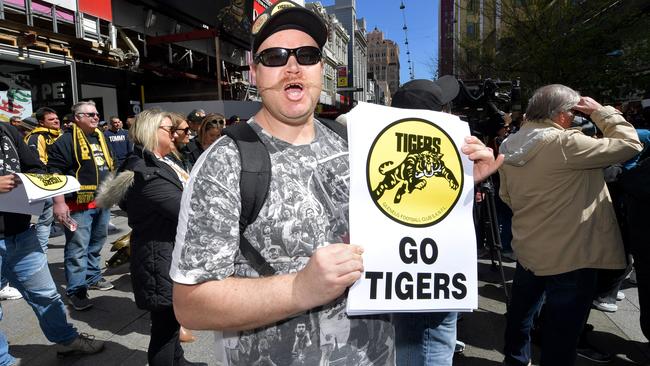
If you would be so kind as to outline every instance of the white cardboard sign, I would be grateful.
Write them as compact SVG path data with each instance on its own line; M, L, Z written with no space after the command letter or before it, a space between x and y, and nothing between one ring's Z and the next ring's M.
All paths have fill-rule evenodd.
M63 194L74 192L80 190L80 184L75 177L62 175L46 174L16 173L21 182L13 189L6 193L0 193L0 211L36 215L41 215L44 205L44 199L49 198Z
M364 272L360 280L350 288L346 311L351 315L398 312L470 311L478 306L477 281L476 243L472 212L474 189L472 172L473 164L460 150L465 136L469 135L469 126L454 115L432 111L400 109L371 104L361 103L347 114L350 166L350 242L364 247Z

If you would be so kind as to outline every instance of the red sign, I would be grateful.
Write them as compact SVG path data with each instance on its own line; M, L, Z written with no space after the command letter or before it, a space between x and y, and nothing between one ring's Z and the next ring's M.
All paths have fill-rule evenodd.
M253 21L267 8L279 1L280 0L253 0Z
M78 9L79 11L89 15L94 16L107 21L112 22L112 13L111 0L78 0Z

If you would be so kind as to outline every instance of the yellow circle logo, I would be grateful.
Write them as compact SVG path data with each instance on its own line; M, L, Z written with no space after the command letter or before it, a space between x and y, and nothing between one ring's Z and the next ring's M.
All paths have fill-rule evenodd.
M277 3L271 11L271 15L275 15L277 12L292 8L296 6L295 4L288 2L279 2L281 3Z
M412 118L397 121L391 124L380 133L372 144L367 160L367 181L370 194L377 207L388 217L402 224L415 227L431 226L443 219L452 209L460 197L463 185L463 170L459 152L449 135L435 124L423 119Z
M49 174L34 174L28 173L24 174L32 183L43 190L54 191L64 187L67 182L67 176L63 175Z

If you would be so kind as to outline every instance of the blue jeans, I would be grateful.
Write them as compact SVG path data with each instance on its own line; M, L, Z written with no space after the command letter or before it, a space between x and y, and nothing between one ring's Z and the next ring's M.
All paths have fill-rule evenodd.
M597 269L581 269L561 274L548 276L537 276L517 263L513 282L511 302L508 310L505 336L504 359L504 365L527 365L531 358L530 341L530 332L534 317L539 310L542 301L545 297L544 314L542 328L541 360L540 365L545 366L558 366L573 365L575 361L577 343L589 313L592 301L596 292Z
M452 365L456 339L456 332L457 312L441 312L439 313L401 313L393 314L393 323L395 327L396 339L397 366L403 366L413 365L440 366Z
M39 242L45 253L47 253L48 246L51 227L54 220L53 213L53 200L51 198L44 200L44 209L42 213L39 217L37 222L35 226L36 228L36 233Z
M32 228L19 234L0 239L0 268L7 278L20 292L36 314L40 326L47 339L52 342L67 344L78 336L76 329L68 322L64 306L50 273L46 256L39 244L34 229ZM6 337L0 331L0 366L9 365L16 361L8 354L8 346ZM0 320L2 317L2 310L0 305Z
M67 229L65 230L66 242L64 253L65 272L67 283L66 294L69 296L75 294L85 294L88 287L101 279L100 258L100 252L107 238L108 223L110 218L110 211L107 209L101 209L97 208L74 212L69 215L79 224L77 230L72 232Z

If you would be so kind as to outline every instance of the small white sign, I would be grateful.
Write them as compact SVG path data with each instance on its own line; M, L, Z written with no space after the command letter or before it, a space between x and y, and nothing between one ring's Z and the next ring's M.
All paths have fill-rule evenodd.
M4 193L0 193L0 211L36 215L40 215L43 210L44 204L43 200L49 198L59 195L78 191L80 188L80 183L74 177L70 176L51 174L16 173L22 182L9 192Z
M364 247L364 274L349 290L347 309L349 315L398 312L469 311L478 307L476 245L472 211L474 197L473 164L460 150L465 136L470 134L467 124L454 115L432 111L400 109L360 102L347 116L351 178L350 183L350 242Z

